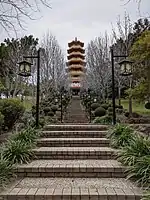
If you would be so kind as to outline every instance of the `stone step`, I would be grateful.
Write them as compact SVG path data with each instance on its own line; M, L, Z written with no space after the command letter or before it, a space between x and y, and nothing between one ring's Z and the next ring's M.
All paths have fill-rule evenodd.
M102 159L104 160L113 159L116 155L117 150L113 150L112 148L106 147L41 147L37 149L34 149L34 152L37 159L67 159L65 160L74 159Z
M76 124L78 125L72 124L66 124L62 125L46 125L44 128L44 130L55 131L63 130L64 131L68 130L81 131L81 130L84 131L90 130L95 131L101 131L108 130L109 126L105 125L98 125L82 124Z
M109 139L103 138L42 138L38 139L38 141L37 145L40 147L91 147L89 146L94 147L108 147L109 145L109 141L110 143Z
M1 193L0 196L3 200L26 200L24 199L31 200L140 200L143 195L142 190L137 187L130 182L122 178L65 178L23 178L25 179L20 179L15 182L12 186Z
M39 160L35 161L32 161L31 163L23 165L19 165L15 170L15 174L16 173L18 177L69 177L87 177L92 178L90 177L97 178L95 177L104 178L121 178L125 177L125 167L122 166L118 161L114 160Z
M101 138L106 137L107 131L43 131L42 130L41 137L56 138L54 137L63 138L92 138L90 137L95 138Z

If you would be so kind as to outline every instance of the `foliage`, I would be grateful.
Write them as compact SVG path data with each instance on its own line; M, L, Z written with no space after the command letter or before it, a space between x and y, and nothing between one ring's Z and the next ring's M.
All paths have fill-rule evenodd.
M52 105L51 108L52 111L55 112L59 109L58 108L57 105Z
M49 111L47 115L53 117L55 114L53 111Z
M150 109L150 102L149 102L145 104L145 108L148 109Z
M108 109L109 105L110 104L103 104L100 106L106 110Z
M4 116L4 128L6 128L10 130L16 122L23 114L25 110L25 109L21 101L17 99L13 99L11 98L9 99L4 99L0 100L0 111Z
M0 132L1 132L3 124L4 124L4 116L0 111Z
M148 187L150 190L150 155L148 155L138 158L134 164L135 165L130 166L127 171L128 171L128 178L135 178L140 185L140 186L144 187Z
M134 140L133 139L131 143L130 141L130 145L126 146L124 146L124 147L119 153L119 161L121 161L124 165L133 166L137 161L137 159L143 156L150 155L150 139L147 137L146 137L139 135L135 135Z
M94 124L112 124L112 117L107 115L106 116L98 117L96 117L93 121Z
M20 163L18 164L27 163L30 161L34 154L33 153L32 149L32 145L30 145L26 143L22 140L10 140L6 143L3 153L4 158L8 160L11 164L15 164Z
M91 105L91 109L94 110L99 107L100 107L100 104L98 103L92 103Z
M45 115L49 115L47 114L51 111L51 107L45 107L43 110Z
M109 131L108 134L108 138L112 139L111 140L111 146L115 147L116 148L121 148L130 144L134 138L133 131L134 130L129 127L121 124L116 124L118 125L114 125L116 126L112 128L113 129Z
M5 186L5 185L9 183L10 179L14 176L13 171L13 167L8 160L3 157L2 152L0 152L0 188Z
M17 133L13 135L12 135L11 139L15 141L19 140L28 145L34 146L36 143L37 138L39 137L39 133L36 129L29 126L30 127L28 127L25 129L24 129L18 133Z
M104 108L100 107L96 108L98 109L95 109L94 113L95 117L100 117L105 115L106 114L106 110Z

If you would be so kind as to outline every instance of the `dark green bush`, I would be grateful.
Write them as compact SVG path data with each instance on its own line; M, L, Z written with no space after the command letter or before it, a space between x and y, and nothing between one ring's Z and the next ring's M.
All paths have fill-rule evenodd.
M145 105L146 110L147 109L150 109L150 102L147 102Z
M124 113L125 117L129 117L129 112L126 112Z
M123 109L123 106L121 105L115 105L115 108L122 109Z
M117 108L116 111L118 114L122 114L123 113L123 109Z
M106 110L104 108L100 107L98 107L94 112L95 117L100 117L105 115L106 114Z
M4 117L4 128L9 130L12 129L12 128L16 122L18 120L22 117L25 110L25 109L22 103L19 99L15 99L9 98L11 99L4 99L0 100L0 111Z
M44 114L47 115L49 115L47 114L51 111L51 107L45 107L44 109L43 107Z
M32 159L34 155L32 149L32 145L30 145L26 143L21 140L11 140L11 139L6 143L3 153L4 159L8 160L11 164L20 164L27 163Z
M100 107L100 104L98 103L92 103L91 105L91 109L94 111L96 108Z
M108 138L112 139L111 140L111 146L115 147L116 148L121 148L126 146L130 144L134 139L133 129L132 129L129 127L125 125L117 124L116 126L112 128L112 130L108 132Z
M107 115L106 116L98 117L95 118L93 122L95 124L109 124L107 125L112 124L112 117L111 117Z
M55 114L53 111L49 111L47 115L53 117Z
M13 171L14 171L13 167L8 160L4 158L2 152L0 152L0 188L5 186L5 185L9 183L10 179L14 176Z
M56 105L52 105L51 108L52 111L55 112L58 110L58 106Z
M107 103L103 104L100 106L106 110L108 109L109 105L110 104L105 104Z
M113 107L109 107L108 110L108 112L113 112Z

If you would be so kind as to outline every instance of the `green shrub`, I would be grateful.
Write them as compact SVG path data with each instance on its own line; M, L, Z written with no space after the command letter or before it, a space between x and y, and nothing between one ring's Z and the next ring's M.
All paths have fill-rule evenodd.
M3 153L4 159L8 160L11 164L20 164L27 163L32 159L34 155L32 149L32 145L27 144L21 140L11 140L11 139L6 143Z
M96 108L100 107L100 104L98 103L92 103L91 105L91 109L94 111Z
M149 190L150 188L150 155L145 156L141 157L136 160L135 164L127 168L127 171L129 175L128 174L128 178L132 178L136 179L138 184L142 187L148 187Z
M0 134L2 129L3 128L4 120L4 116L0 111Z
M106 110L108 109L109 105L110 104L103 104L100 106Z
M108 110L108 112L113 112L113 107L109 107Z
M118 114L122 114L123 113L123 109L117 108L116 111Z
M104 108L100 107L98 107L94 112L95 117L100 117L105 115L106 114L106 110Z
M52 111L55 112L59 109L58 108L57 105L52 105L51 108Z
M150 200L150 191L147 191L143 196L142 200Z
M106 116L98 117L95 118L93 122L95 124L112 124L112 117L111 117L107 115Z
M14 170L13 167L8 160L4 158L2 152L0 152L0 188L5 186L5 185L9 183L10 179L14 176L13 171Z
M24 127L32 125L35 121L35 119L32 114L32 111L25 111L20 121L22 122L20 123L22 123L26 126Z
M12 128L18 119L20 119L23 114L25 110L25 109L21 101L17 99L13 99L11 98L9 99L4 99L0 100L0 111L4 117L4 128L9 130L12 129Z
M53 111L49 111L47 115L53 117L55 114Z
M112 129L112 130L108 132L108 138L112 139L111 140L111 146L115 147L116 148L120 148L124 147L128 145L134 140L133 129L132 129L129 127L124 125L118 124Z
M131 145L126 146L119 152L119 156L118 160L122 162L125 165L132 166L136 163L137 159L143 156L150 155L150 139L147 137L146 137L139 135L135 135L134 140L129 144Z
M39 137L39 133L35 128L29 127L23 130L18 133L15 134L11 136L11 139L15 141L19 140L28 145L34 146L36 143L37 138Z
M44 114L47 115L49 115L47 114L51 111L51 107L45 107L44 109L43 107Z
M150 109L150 102L149 102L145 104L145 108L148 109Z
M115 105L116 110L118 108L119 109L123 109L123 106L121 105Z

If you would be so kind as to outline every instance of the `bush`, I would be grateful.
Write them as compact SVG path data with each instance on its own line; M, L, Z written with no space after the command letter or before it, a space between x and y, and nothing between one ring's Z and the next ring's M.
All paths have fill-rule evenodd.
M118 157L119 161L120 161L125 165L133 166L137 161L137 159L141 157L146 155L150 155L150 139L147 137L146 137L139 135L135 135L134 139L130 144L130 145L124 147L119 153L119 159Z
M109 105L110 104L103 104L100 106L106 110L108 109Z
M52 111L55 112L59 109L58 108L57 105L52 105L51 108Z
M0 111L4 117L4 128L9 130L12 129L12 128L18 119L20 119L23 114L25 110L25 109L21 101L17 99L13 99L9 98L11 99L4 99L0 100Z
M122 114L123 113L123 109L117 108L116 111L118 114Z
M44 115L45 113L46 117L51 110L51 107L45 107L44 109L43 107Z
M53 111L49 111L47 115L53 117L55 114Z
M97 117L95 118L93 122L95 124L112 124L112 117L105 115L107 116Z
M105 115L106 114L106 110L104 108L100 107L98 107L94 112L95 117L100 117Z
M135 164L127 168L128 174L129 172L128 178L132 178L136 179L138 184L142 187L148 187L149 190L150 188L150 155L145 156L141 157L136 160Z
M129 112L126 112L124 113L125 117L129 117Z
M32 146L28 144L27 144L21 140L11 140L11 139L6 143L3 153L4 159L8 160L11 164L19 164L28 163L30 161L34 154L33 155Z
M150 109L150 102L149 102L145 104L145 108L148 109Z
M21 131L20 132L15 134L11 136L11 139L15 141L19 140L28 145L30 145L34 147L34 146L36 143L37 138L39 137L39 133L35 128L29 127L28 128Z
M118 124L109 132L108 133L108 138L112 139L111 140L111 146L116 148L120 148L124 147L128 145L133 141L134 137L133 133L133 129L132 129L129 127L124 125Z
M122 109L123 109L123 106L121 105L115 105L115 108Z
M108 110L108 112L113 112L113 107L109 107Z
M8 160L6 160L3 156L1 151L0 156L0 188L5 186L5 185L9 183L10 179L14 176L13 171L14 170L13 167Z
M91 105L91 109L94 111L96 108L100 107L100 104L98 103L92 103Z
M20 121L22 122L20 123L22 123L26 126L30 126L31 125L35 122L35 118L33 116L31 111L25 111Z
M0 134L2 129L3 128L4 120L4 116L0 111Z

